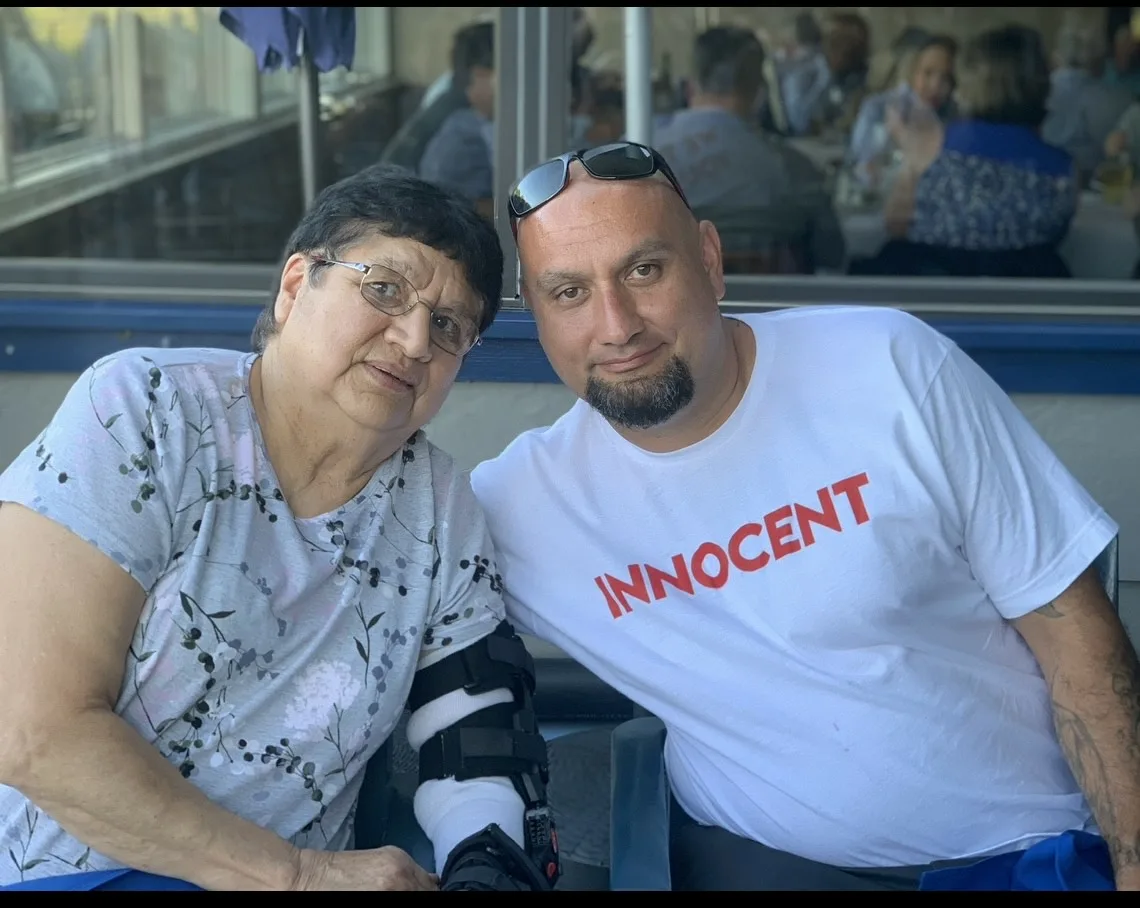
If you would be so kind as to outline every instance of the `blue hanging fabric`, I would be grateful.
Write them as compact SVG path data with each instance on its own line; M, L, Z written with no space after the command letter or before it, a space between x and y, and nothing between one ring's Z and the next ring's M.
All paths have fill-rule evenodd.
M356 29L355 7L298 7L220 8L219 16L221 25L254 51L259 70L263 72L275 71L283 66L290 71L300 65L303 56L307 57L319 72L328 72L341 66L350 70L354 61Z

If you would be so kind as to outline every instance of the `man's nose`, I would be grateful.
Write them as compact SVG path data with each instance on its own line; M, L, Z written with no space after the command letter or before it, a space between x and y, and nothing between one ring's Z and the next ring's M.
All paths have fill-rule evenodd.
M600 340L608 344L619 346L627 343L643 328L643 322L637 310L636 302L632 296L621 287L603 288L600 292Z

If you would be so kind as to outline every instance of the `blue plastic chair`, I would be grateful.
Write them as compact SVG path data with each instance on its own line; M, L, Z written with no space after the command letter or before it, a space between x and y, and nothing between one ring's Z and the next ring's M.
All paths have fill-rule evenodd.
M663 752L666 730L664 724L654 716L629 720L618 727L613 734L611 764L611 837L610 890L667 891L671 889L669 849L670 827L669 807L670 793ZM1114 538L1095 562L1109 599L1115 608L1119 609L1118 539Z

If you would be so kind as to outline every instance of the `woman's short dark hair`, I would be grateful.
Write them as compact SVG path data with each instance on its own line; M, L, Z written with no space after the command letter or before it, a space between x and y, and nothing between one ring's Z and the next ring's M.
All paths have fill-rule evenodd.
M500 308L504 265L502 249L493 225L476 211L471 202L462 195L419 179L403 168L388 164L375 164L322 190L296 227L286 245L268 303L259 316L252 337L253 350L263 352L269 339L276 333L275 305L280 286L281 270L292 255L299 253L338 260L346 250L363 239L379 236L413 240L442 253L462 268L466 281L482 301L481 333L489 328ZM322 266L312 265L309 273L314 277Z
M1010 25L981 33L967 43L958 68L958 98L963 114L972 119L1037 128L1045 120L1050 89L1050 68L1041 36L1037 31L1022 26Z

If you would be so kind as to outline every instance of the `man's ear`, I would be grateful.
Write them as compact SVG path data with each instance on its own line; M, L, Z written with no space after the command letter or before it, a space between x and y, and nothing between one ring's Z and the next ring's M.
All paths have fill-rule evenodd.
M723 256L722 248L718 233L713 223L707 220L700 222L699 227L702 258L702 263L716 294L718 301L724 298L726 291L724 275Z
M283 268L279 289L274 307L274 318L279 327L286 323L296 304L305 280L308 264L307 258L298 252L288 258Z

